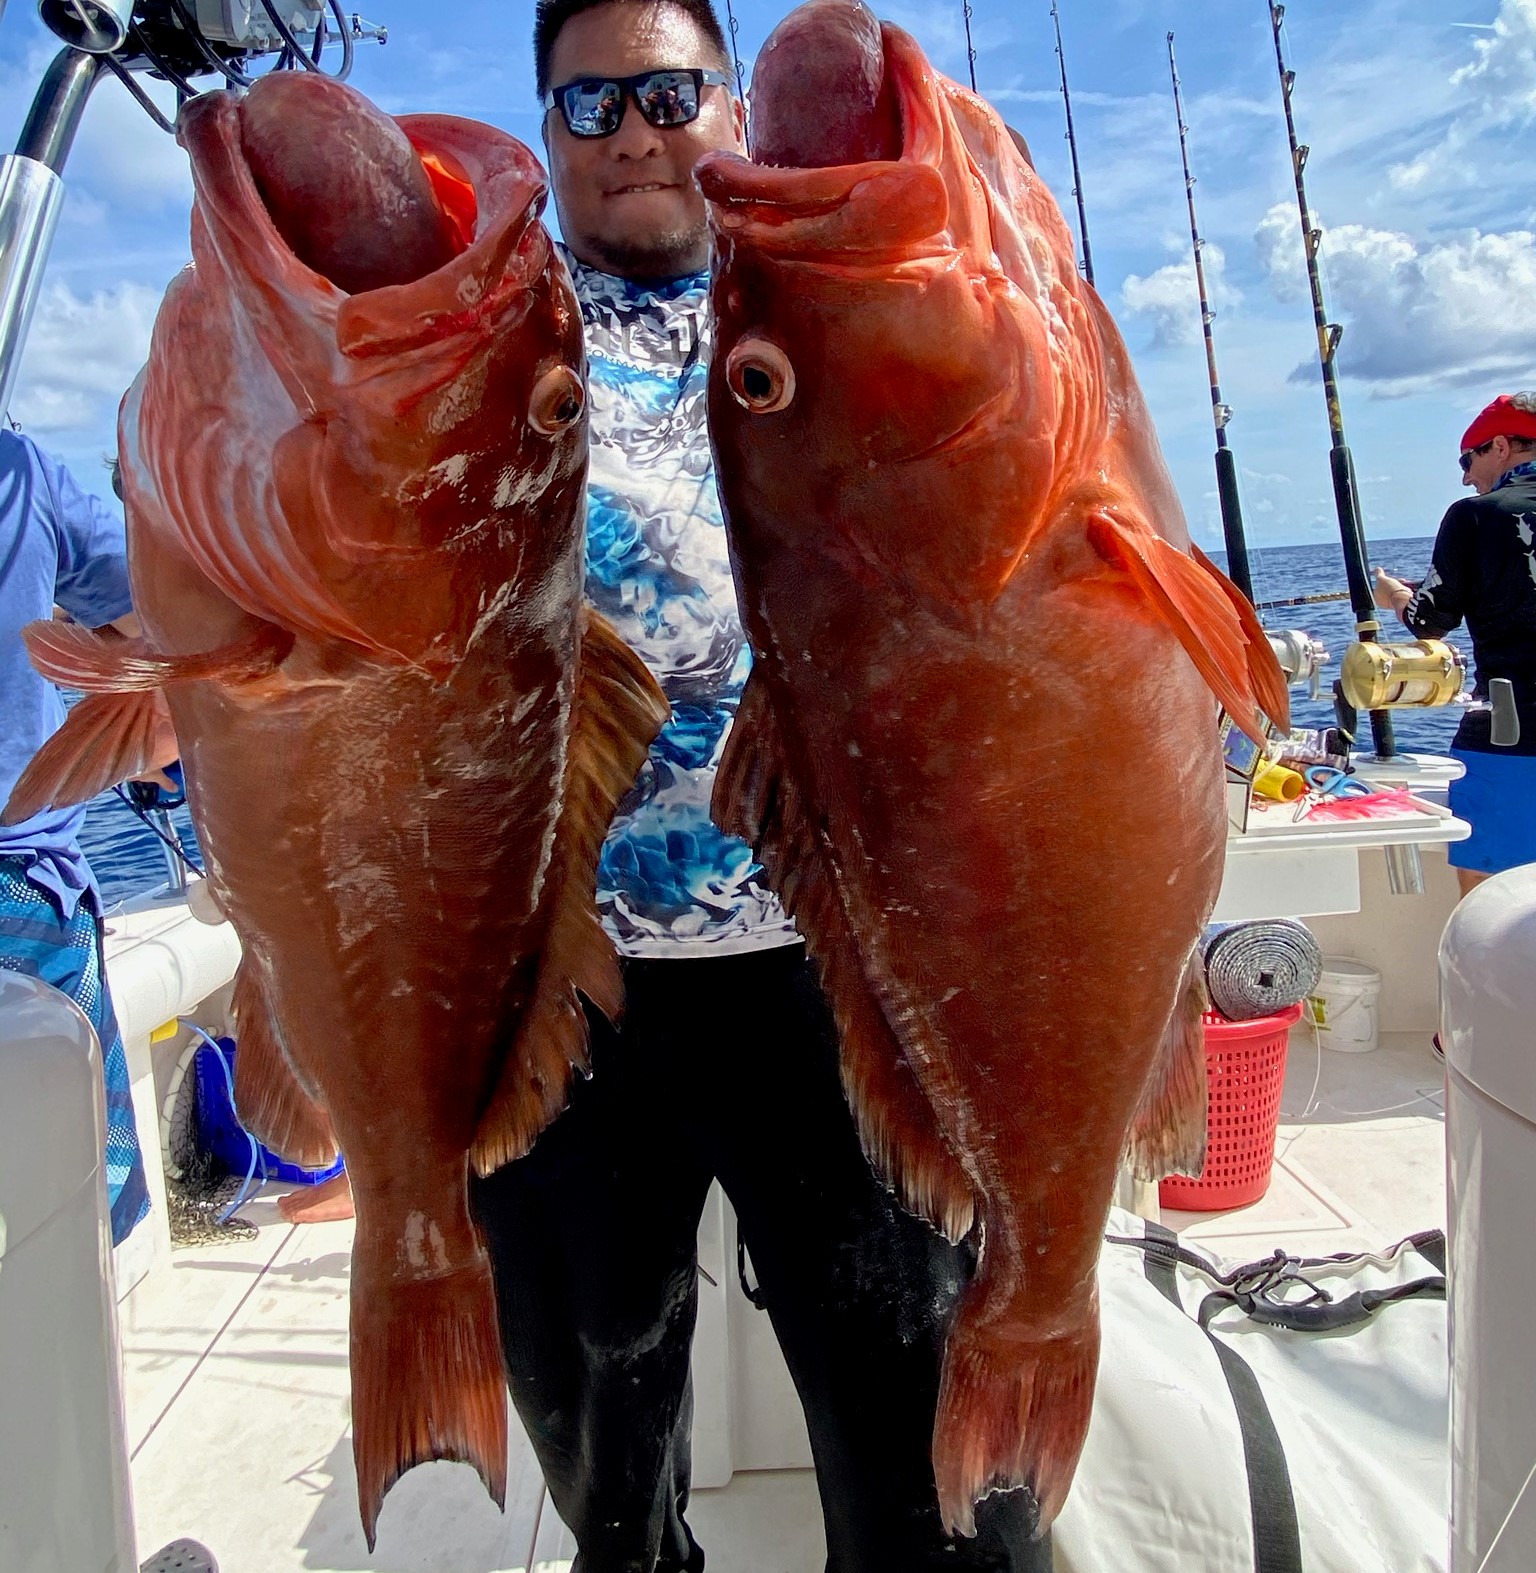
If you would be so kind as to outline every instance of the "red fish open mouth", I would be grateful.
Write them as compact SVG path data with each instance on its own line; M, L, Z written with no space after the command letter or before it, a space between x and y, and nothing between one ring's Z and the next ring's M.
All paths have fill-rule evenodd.
M194 255L218 264L256 317L270 320L302 383L307 365L335 354L361 358L451 340L507 308L539 276L547 259L548 240L537 221L547 196L547 179L534 156L509 138L488 150L470 123L451 116L423 115L400 117L397 123L415 148L457 232L462 249L441 267L410 281L351 295L296 257L264 201L242 147L239 98L225 91L193 98L182 111L177 134L189 154L204 233L194 237Z
M861 253L867 260L940 254L953 249L945 234L951 206L942 167L945 131L939 108L937 78L910 36L890 23L878 23L858 0L821 0L794 13L792 37L783 26L761 53L752 86L753 158L717 152L703 158L695 171L718 233L747 235L756 244L779 253ZM877 55L873 60L851 61L850 27L864 34L856 42ZM842 70L823 63L842 54Z

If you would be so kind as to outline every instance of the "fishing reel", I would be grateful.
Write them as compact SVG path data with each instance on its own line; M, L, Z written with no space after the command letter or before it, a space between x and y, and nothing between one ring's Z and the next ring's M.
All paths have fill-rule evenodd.
M1345 650L1339 680L1344 699L1359 712L1401 708L1432 708L1446 705L1459 698L1465 683L1465 666L1461 655L1448 643L1432 638L1403 643L1355 642Z
M210 74L220 75L231 88L247 87L254 79L249 68L257 58L276 56L272 69L312 69L344 80L352 68L354 41L368 39L387 42L387 30L344 12L339 0L41 0L40 13L44 23L70 47L100 58L164 130L175 128L131 78L138 71L173 83L182 100L197 93L191 79ZM340 46L340 58L333 70L322 58L332 41Z
M1290 687L1307 687L1310 700L1317 700L1320 694L1322 668L1332 660L1328 650L1310 634L1302 630L1265 630L1265 636Z

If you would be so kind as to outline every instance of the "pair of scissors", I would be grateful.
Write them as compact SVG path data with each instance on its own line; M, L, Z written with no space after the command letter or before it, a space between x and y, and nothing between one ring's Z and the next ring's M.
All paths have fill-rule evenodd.
M1365 783L1334 766L1310 765L1303 770L1304 779L1311 790L1324 797L1330 796L1347 797L1372 795L1372 789Z
M1301 772L1308 789L1298 804L1294 819L1298 821L1305 817L1318 802L1333 798L1362 797L1373 795L1373 790L1370 786L1334 766L1309 765Z

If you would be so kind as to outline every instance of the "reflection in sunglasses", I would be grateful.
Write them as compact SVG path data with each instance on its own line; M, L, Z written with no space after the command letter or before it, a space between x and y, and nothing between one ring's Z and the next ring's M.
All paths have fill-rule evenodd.
M611 136L622 123L628 96L632 96L645 121L659 129L670 129L690 123L699 117L701 92L705 85L726 85L728 79L722 72L693 68L643 72L627 78L605 79L579 79L559 86L545 95L545 108L558 107L568 130L577 137L596 138Z

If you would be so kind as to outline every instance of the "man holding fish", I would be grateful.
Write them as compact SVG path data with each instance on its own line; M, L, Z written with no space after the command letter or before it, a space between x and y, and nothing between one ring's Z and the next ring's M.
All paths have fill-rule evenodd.
M354 1459L368 1544L393 1480L431 1457L468 1461L505 1496L505 1374L585 1573L678 1573L704 1566L686 1522L697 1228L711 1182L723 1184L806 1413L835 1573L1041 1569L1087 1433L1098 1355L1097 1253L1117 1169L1198 1171L1206 1129L1198 938L1218 888L1225 837L1216 701L1250 737L1288 721L1284 682L1251 607L1192 546L1122 341L1076 264L1062 215L999 117L857 0L810 0L764 43L753 78L754 160L709 0L542 0L534 49L564 261L537 219L546 183L530 151L494 128L441 116L389 117L340 83L292 72L191 101L180 120L194 175L193 265L171 289L119 427L142 638L120 643L39 623L26 631L35 664L92 695L21 776L6 814L79 801L146 763L159 705L174 714L212 894L241 934L236 1097L246 1126L294 1163L345 1153L357 1208L351 1301ZM1130 753L1144 815L1094 812L1075 783Z
M583 1573L694 1569L704 1562L684 1519L689 1489L689 1354L697 1301L696 1236L707 1190L717 1177L734 1205L755 1276L805 1408L819 1475L831 1570L1028 1569L1049 1567L1049 1544L1030 1541L1031 1508L1023 1492L993 1497L979 1512L975 1539L951 1539L940 1524L930 1454L944 1327L974 1259L905 1211L869 1168L839 1079L837 1036L811 962L744 842L717 829L709 811L716 770L752 662L736 602L706 428L709 236L693 165L710 150L743 151L743 109L729 88L730 57L709 0L545 0L536 17L535 56L552 187L585 328L591 407L586 596L646 662L673 706L635 788L621 804L598 865L598 909L624 960L626 1012L617 1032L592 1012L592 1076L528 1155L481 1182L475 1201L494 1264L512 1392L561 1515L577 1536Z

